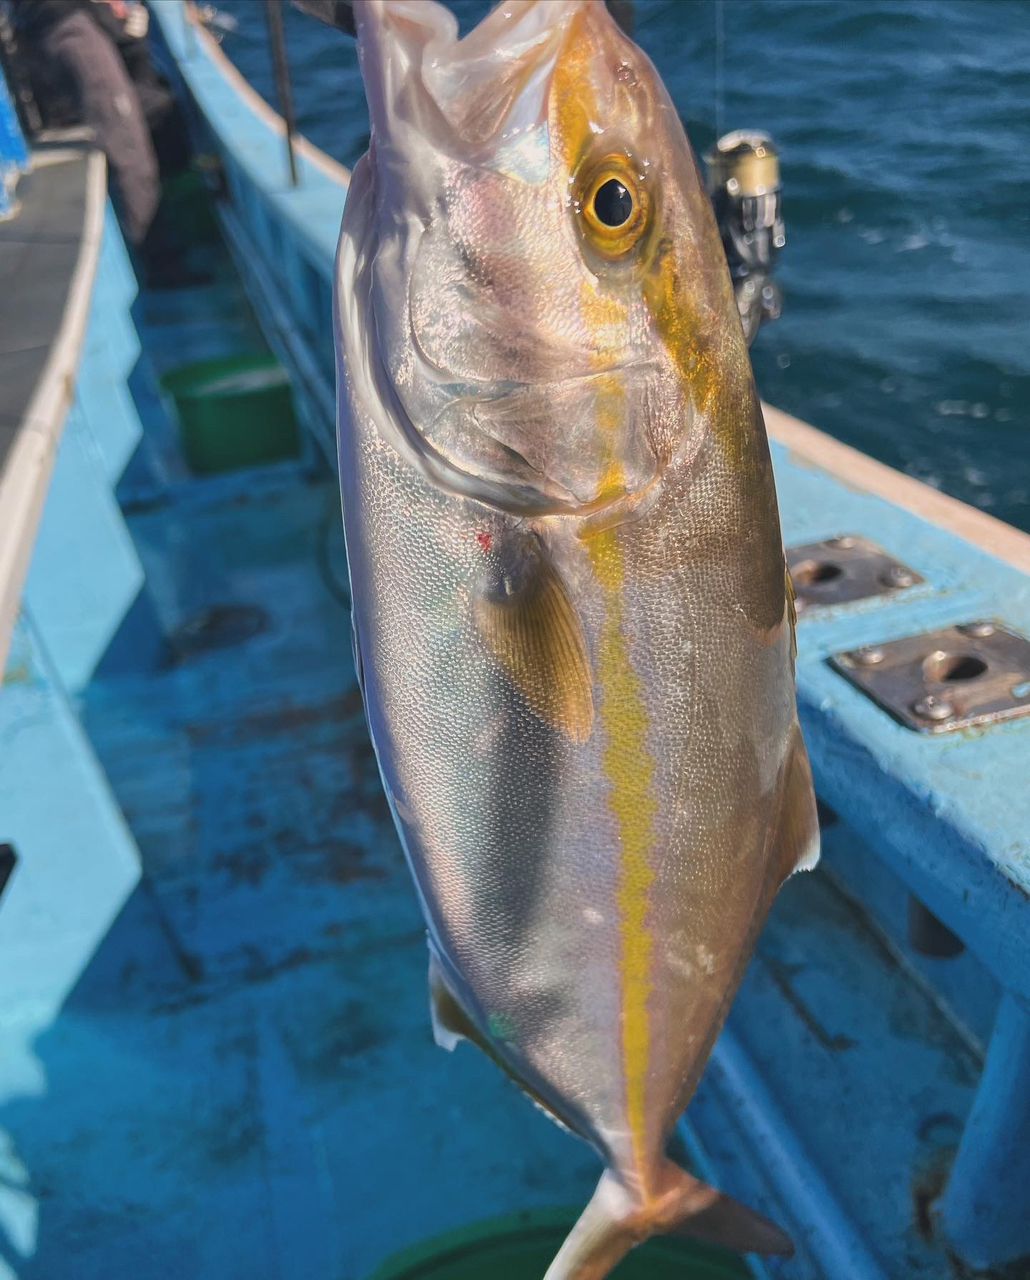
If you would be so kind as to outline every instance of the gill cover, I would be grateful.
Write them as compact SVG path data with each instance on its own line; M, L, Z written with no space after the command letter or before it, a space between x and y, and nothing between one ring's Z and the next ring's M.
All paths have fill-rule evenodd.
M439 489L521 516L624 514L648 494L689 433L690 409L669 356L650 322L640 276L660 226L659 203L650 191L642 140L653 134L659 103L631 62L642 59L595 0L509 0L460 41L453 15L432 0L355 0L359 46L372 123L370 154L354 171L340 248L340 274L348 280L342 329L350 374L385 440ZM577 46L585 40L592 50L605 40L623 71L604 113L619 124L602 131L569 112L565 80L579 73Z

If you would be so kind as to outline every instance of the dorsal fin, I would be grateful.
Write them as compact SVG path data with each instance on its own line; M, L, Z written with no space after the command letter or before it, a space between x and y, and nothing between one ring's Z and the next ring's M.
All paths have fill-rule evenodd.
M796 593L789 567L784 566L787 616L791 640L791 653L792 669L796 668L797 652L797 637L796 632L797 618Z

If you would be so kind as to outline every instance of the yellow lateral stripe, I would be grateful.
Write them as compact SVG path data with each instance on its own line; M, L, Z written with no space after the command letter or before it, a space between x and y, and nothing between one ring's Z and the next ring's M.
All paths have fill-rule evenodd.
M621 847L619 886L622 1053L628 1123L637 1167L645 1166L647 1078L650 1052L649 1002L652 990L651 965L653 943L647 920L653 873L650 864L654 822L653 765L646 746L648 722L641 681L632 667L626 638L624 601L625 567L615 528L590 536L585 543L606 605L598 656L598 675L601 693L601 717L607 739L602 764L610 785L609 806L616 821ZM625 492L626 476L618 456L620 433L625 429L626 395L621 379L615 374L598 379L596 398L596 423L606 443L607 461L601 491L611 495ZM612 319L618 305L585 295L583 316L591 330Z
M648 924L649 895L654 876L650 864L656 812L653 763L647 748L648 719L642 683L632 666L627 642L624 601L625 565L615 529L592 533L583 540L604 598L605 610L597 657L600 715L606 738L602 764L610 786L608 803L615 820L622 851L617 902L620 917L620 960L623 1068L627 1115L636 1165L645 1168L647 1080L650 1050L649 1008L653 943ZM595 142L591 121L597 114L590 72L592 52L584 12L574 19L557 65L551 94L553 140L571 176ZM626 394L622 376L612 372L596 380L595 418L606 454L599 486L599 497L613 501L626 491L627 478L622 455L627 446ZM628 317L625 301L584 280L581 296L582 322L592 340L596 368L610 363L611 330L624 330Z
M637 1167L645 1165L646 1087L650 1050L649 1002L652 990L651 965L653 942L647 918L650 890L655 877L649 861L654 837L653 763L646 747L648 723L641 682L631 664L624 629L624 565L615 530L606 530L589 539L587 548L606 601L606 618L601 635L598 668L601 691L601 716L607 739L602 763L611 787L609 805L617 823L622 852L618 897L620 915L622 1036L622 1049L628 1119Z

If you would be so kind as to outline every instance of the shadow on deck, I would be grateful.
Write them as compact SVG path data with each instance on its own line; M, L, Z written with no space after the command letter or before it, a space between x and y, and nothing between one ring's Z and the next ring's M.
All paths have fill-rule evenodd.
M82 701L84 722L142 854L145 875L53 1024L35 1040L13 1072L20 1085L0 1113L12 1145L2 1156L0 1259L19 1280L189 1277L193 1280L362 1280L387 1253L472 1221L527 1208L583 1203L598 1173L593 1156L541 1118L492 1066L468 1047L446 1056L433 1045L426 1002L424 932L379 781L353 670L335 482L286 465L172 484L162 499L128 509L128 521L173 653L161 671L93 682ZM863 855L840 826L827 831L828 869L795 880L779 901L730 1022L730 1036L769 1083L816 1166L843 1171L848 1210L897 1256L909 1251L911 1276L945 1276L952 1268L919 1234L920 1187L926 1204L959 1132L979 1074L979 1056L832 878L832 865L856 867ZM757 1171L754 1133L721 1049L690 1113L709 1155L735 1172L735 1192L777 1214ZM802 1256L766 1274L818 1275Z
M163 502L128 514L167 633L184 638L178 657L157 673L93 683L84 699L85 724L142 853L145 876L54 1023L36 1039L17 1073L24 1086L0 1111L12 1143L0 1197L8 1202L0 1258L20 1280L105 1277L276 1280L314 1276L356 1280L392 1250L479 1217L583 1199L596 1175L593 1158L555 1130L471 1049L445 1056L432 1043L426 1002L424 933L379 782L352 665L335 485L289 465L178 485ZM232 620L246 620L235 644Z

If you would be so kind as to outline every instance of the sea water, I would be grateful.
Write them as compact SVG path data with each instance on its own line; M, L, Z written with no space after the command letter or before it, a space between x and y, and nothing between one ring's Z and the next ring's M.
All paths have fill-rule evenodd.
M636 0L636 37L661 72L699 154L729 128L760 128L772 134L781 150L788 243L778 273L786 297L783 317L760 334L752 353L763 397L852 445L1021 528L1030 530L1030 4L1023 0ZM366 149L368 126L353 41L291 10L287 19L288 49L300 129L316 144L349 165ZM257 89L276 102L263 5L255 0L218 0L240 23L223 47ZM465 30L490 6L483 0L450 0Z

